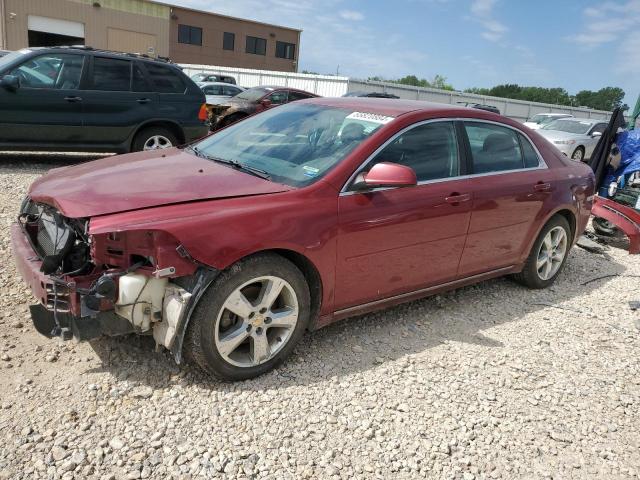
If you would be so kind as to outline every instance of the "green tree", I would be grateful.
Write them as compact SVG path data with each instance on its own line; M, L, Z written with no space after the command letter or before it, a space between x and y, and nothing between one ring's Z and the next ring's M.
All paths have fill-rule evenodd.
M576 103L580 106L586 106L594 109L610 111L618 107L623 106L623 100L626 93L621 88L615 87L606 87L596 91L584 90L577 93L575 97Z
M453 91L455 89L454 88L451 84L447 83L447 78L441 75L437 74L436 74L430 82L429 82L432 87L440 89Z

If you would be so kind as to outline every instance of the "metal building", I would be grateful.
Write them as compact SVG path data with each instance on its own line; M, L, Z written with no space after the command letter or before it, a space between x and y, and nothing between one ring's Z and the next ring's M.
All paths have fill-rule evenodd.
M203 63L270 70L297 71L300 30L282 27L195 10L187 9L149 0L0 0L0 49L13 50L32 46L87 45L97 48L167 57L178 63Z

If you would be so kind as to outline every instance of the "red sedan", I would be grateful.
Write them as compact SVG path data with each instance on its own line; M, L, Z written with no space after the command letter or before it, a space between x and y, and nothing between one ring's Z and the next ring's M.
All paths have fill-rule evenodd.
M571 248L586 226L593 200L593 175L588 166L568 159L543 138L515 121L481 110L399 100L356 98L319 98L294 103L253 116L188 147L124 155L51 171L33 184L13 230L13 248L20 271L41 303L31 307L35 327L44 335L83 339L128 333L151 334L180 361L183 353L212 374L231 380L259 376L286 359L307 328L313 330L340 319L506 274L531 288L545 288L557 278Z

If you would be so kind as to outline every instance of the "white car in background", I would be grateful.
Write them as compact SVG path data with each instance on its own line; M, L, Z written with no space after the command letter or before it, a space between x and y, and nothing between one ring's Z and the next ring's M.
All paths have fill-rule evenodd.
M568 118L555 120L538 130L538 133L555 145L560 151L574 160L579 161L584 161L590 158L593 151L607 125L606 121L590 119Z
M535 115L526 121L524 125L534 130L540 129L546 125L556 120L564 118L571 118L574 116L569 114L551 113L541 113Z
M206 97L206 101L207 105L212 105L212 106L221 104L227 101L231 98L245 90L245 88L236 85L220 82L207 82L198 84L203 91Z

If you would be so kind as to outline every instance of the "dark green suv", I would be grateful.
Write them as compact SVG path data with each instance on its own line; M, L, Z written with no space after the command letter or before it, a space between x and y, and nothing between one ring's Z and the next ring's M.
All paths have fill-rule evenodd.
M144 56L97 50L86 47L25 48L0 58L0 150L37 150L123 152L158 149L186 143L208 134L205 97L201 89L173 63Z

